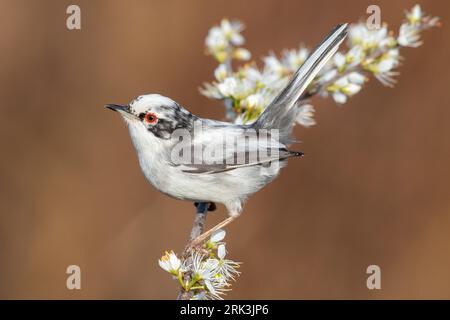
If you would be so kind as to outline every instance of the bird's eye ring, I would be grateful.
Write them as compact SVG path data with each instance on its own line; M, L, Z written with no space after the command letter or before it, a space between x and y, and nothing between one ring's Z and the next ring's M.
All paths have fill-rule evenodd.
M153 113L150 112L146 114L144 118L144 121L148 123L149 124L155 124L158 120L157 116Z

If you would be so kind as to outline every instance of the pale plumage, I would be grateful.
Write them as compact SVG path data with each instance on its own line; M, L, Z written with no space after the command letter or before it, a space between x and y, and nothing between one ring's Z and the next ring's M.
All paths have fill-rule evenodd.
M281 167L285 166L287 158L303 154L287 150L287 145L292 142L291 135L298 109L297 103L305 90L320 70L336 51L346 35L347 25L339 25L332 31L302 65L284 89L268 106L256 122L250 125L241 125L200 118L194 115L169 98L154 94L140 96L126 106L106 105L110 109L120 112L127 123L132 141L136 149L142 171L151 184L163 193L179 199L200 202L215 202L225 204L232 219L241 213L243 203L249 196L258 191L277 176ZM235 146L226 144L225 152L219 156L220 161L211 163L195 154L181 162L174 160L174 150L179 147L182 133L189 138L194 151L196 147L214 150L216 159L226 138L236 138ZM258 139L269 129L267 139L261 144ZM234 163L230 160L240 158L249 159L244 162ZM272 152L266 155L268 148Z

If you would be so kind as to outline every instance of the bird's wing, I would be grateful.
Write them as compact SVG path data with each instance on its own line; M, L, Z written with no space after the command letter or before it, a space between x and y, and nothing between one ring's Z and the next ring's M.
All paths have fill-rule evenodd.
M172 154L172 165L178 166L183 172L199 174L210 174L222 172L244 167L259 165L269 165L272 161L276 161L300 154L301 153L288 151L284 145L279 143L277 138L273 133L266 131L257 131L248 127L222 123L221 125L208 126L200 133L196 133L190 142L190 145L186 143L183 153L184 158L180 161L176 161L173 156L179 154L180 149L175 150ZM184 152L191 153L188 157Z

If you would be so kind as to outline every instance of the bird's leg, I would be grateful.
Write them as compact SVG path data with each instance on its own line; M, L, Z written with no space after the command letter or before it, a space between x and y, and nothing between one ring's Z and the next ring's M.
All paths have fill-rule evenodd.
M217 208L215 203L213 202L209 202L208 205L207 210L210 211L215 211ZM202 202L194 202L194 206L198 209L199 209L199 206L206 204ZM200 207L200 211L201 210L204 208Z
M215 226L202 234L191 241L188 246L190 247L194 247L201 244L203 242L208 238L215 232L218 230L223 228L229 224L237 218L239 216L235 215L237 216L231 216L219 223Z

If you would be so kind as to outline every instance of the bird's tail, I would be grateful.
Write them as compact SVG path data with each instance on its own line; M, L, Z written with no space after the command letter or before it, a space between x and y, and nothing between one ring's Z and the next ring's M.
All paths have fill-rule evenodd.
M296 114L296 110L295 105L313 79L337 50L339 46L347 35L347 24L342 24L337 26L330 32L296 72L290 81L286 86L274 99L264 111L253 125L258 129L279 129L279 135L281 143L287 143L289 142Z

